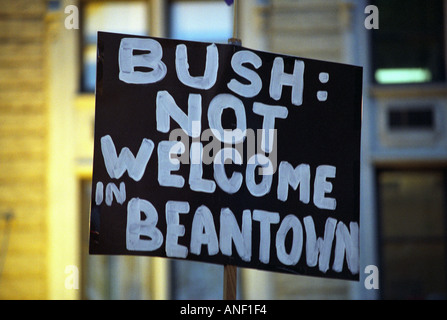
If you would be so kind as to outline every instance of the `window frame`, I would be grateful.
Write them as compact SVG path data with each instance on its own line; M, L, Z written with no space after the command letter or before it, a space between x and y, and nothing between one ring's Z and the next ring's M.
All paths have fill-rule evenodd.
M442 216L443 220L443 235L438 238L444 243L444 266L445 264L444 275L445 279L444 286L444 293L447 297L447 200L447 166L444 162L439 164L426 166L419 164L404 164L376 166L375 171L375 186L376 202L377 240L379 271L380 269L379 286L380 290L379 295L380 299L386 298L386 294L385 290L386 286L387 273L385 262L385 238L383 228L384 213L382 207L382 192L380 189L380 175L387 173L430 173L437 172L443 177L442 191L445 196L444 199ZM414 241L418 241L421 236L416 236Z
M443 4L443 80L439 81L415 82L402 82L392 83L388 84L378 83L375 78L375 73L377 69L375 69L375 63L374 58L375 50L374 52L373 30L367 30L368 32L369 53L368 62L370 66L369 82L371 83L373 93L381 93L382 89L386 90L386 88L419 88L423 90L429 90L433 87L441 87L444 89L447 85L447 0L442 0ZM375 5L375 0L367 0L366 3L368 5ZM379 9L379 31L381 26L380 15L380 7Z
M84 76L84 51L87 46L84 40L84 35L83 31L86 25L86 21L85 12L87 5L91 3L102 3L125 2L144 2L146 6L147 17L148 19L146 27L147 34L159 33L163 31L158 24L156 19L152 19L156 15L154 11L156 9L162 13L164 12L163 8L158 8L156 2L159 2L159 0L79 0L79 26L80 28L78 34L78 62L79 82L78 93L81 94L94 95L94 90L87 90L85 81Z
M189 2L193 2L214 3L223 3L223 0L166 0L166 18L167 16L166 23L166 35L167 37L172 38L173 36L173 32L171 24L171 19L170 14L171 16L172 8L174 3L178 3L185 2L185 3ZM228 38L228 39L225 40L228 40L231 38L231 33ZM233 27L234 20L232 20L232 25ZM195 40L190 40L193 41L197 41ZM233 13L234 15L234 10Z

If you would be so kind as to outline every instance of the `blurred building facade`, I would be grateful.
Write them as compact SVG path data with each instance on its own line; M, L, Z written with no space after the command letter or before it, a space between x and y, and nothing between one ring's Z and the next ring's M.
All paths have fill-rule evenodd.
M101 30L191 40L224 42L232 36L232 9L222 1L148 0L141 1L123 0L0 0L0 242L0 299L221 299L223 270L221 266L143 257L88 256L88 233L93 144L96 31ZM359 283L238 269L238 297L244 299L375 299L446 298L447 286L447 96L446 73L447 1L397 0L239 0L239 34L244 46L255 49L364 66L361 183L361 252L360 279ZM377 266L379 289L367 288L371 274L367 266ZM379 10L374 17L374 6Z

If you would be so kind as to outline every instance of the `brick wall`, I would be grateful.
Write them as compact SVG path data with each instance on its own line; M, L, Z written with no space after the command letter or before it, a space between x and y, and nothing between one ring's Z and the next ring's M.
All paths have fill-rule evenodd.
M347 13L349 9L347 2L339 0L271 0L271 6L266 20L267 24L266 29L270 50L274 52L284 53L298 56L333 61L343 61L343 32L347 22Z
M0 0L0 214L8 210L14 213L14 217L10 224L11 229L4 268L0 278L0 299L43 299L47 297L46 278L47 218L47 163L48 125L45 86L46 73L45 66L45 24L46 0ZM5 220L0 219L0 242L7 234L7 226ZM0 257L4 257L4 252L0 252Z

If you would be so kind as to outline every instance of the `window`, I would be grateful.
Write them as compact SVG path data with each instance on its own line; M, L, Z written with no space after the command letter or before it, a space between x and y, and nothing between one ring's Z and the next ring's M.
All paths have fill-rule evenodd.
M96 56L97 32L102 31L133 34L140 35L148 35L149 31L148 12L148 6L146 1L111 1L109 2L84 2L82 8L81 16L82 20L81 33L81 63L82 67L81 78L81 91L86 92L94 92L95 88L96 74Z
M372 58L374 83L381 84L424 83L441 82L446 80L445 53L444 14L444 0L409 0L405 1L393 0L374 0L370 2L379 9L379 29L371 30L372 40Z
M381 273L380 277L382 297L386 299L447 299L446 213L447 209L447 171L439 169L431 170L385 170L378 173L381 244Z
M434 110L429 106L426 107L414 108L401 109L403 108L390 108L388 112L388 125L391 130L399 130L422 129L433 130L435 125L434 120Z
M176 39L207 42L227 43L228 39L232 37L232 26L233 20L232 7L227 6L224 1L184 1L178 0L176 1L171 1L170 8L170 17L169 22L170 37Z

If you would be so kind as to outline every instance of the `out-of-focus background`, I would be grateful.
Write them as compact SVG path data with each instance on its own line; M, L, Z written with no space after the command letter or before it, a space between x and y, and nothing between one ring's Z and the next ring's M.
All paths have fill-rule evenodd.
M0 299L222 299L223 266L145 257L88 256L88 233L93 144L96 35L98 30L212 42L226 43L232 36L233 10L222 1L146 0L142 1L54 0L0 0ZM446 78L447 0L240 0L238 14L239 35L245 47L261 50L364 66L364 76L361 178L361 249L360 282L354 282L238 269L238 299L435 299L447 297L447 88Z

